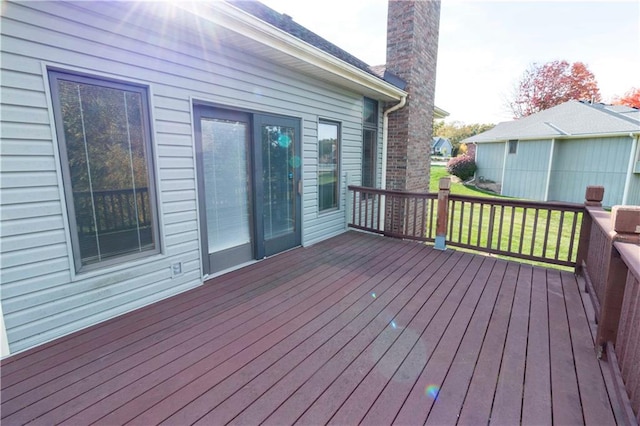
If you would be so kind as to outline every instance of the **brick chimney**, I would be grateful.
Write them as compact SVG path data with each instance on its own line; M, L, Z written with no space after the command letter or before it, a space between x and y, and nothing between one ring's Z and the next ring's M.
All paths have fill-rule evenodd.
M408 94L407 106L389 115L388 139L387 188L392 189L427 192L429 187L430 147L431 148L438 41L440 6L440 0L390 0L388 7L387 38L387 60L386 69L406 81Z

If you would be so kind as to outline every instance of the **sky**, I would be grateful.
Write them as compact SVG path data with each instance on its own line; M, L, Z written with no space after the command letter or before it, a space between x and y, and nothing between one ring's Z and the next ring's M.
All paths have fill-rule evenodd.
M495 123L512 119L512 114L506 106L525 70L533 63L541 64L555 60L579 61L585 63L595 76L604 102L610 102L614 96L621 96L633 87L640 87L640 0L611 1L525 1L442 0L441 8L435 103L450 114L446 122L458 121L466 123ZM260 0L265 4L292 17L295 21L371 65L384 64L386 57L386 26L387 0Z

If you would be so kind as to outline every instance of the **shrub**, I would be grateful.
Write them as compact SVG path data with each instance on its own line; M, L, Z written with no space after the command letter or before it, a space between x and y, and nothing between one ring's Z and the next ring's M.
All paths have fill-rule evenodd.
M447 164L447 172L459 178L463 181L470 179L474 174L477 169L475 161L471 156L467 155L462 155L451 159Z

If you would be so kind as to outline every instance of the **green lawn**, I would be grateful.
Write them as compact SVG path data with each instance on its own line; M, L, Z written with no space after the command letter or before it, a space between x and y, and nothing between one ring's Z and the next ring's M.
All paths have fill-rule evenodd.
M495 206L464 203L464 213L462 213L462 203L458 202L450 218L453 222L453 227L448 228L448 239L466 244L496 249L550 257L554 256L557 252L560 259L567 259L570 248L572 252L571 260L575 260L577 248L577 238L573 239L573 246L571 231L574 220L577 222L576 232L579 236L581 218L581 214L574 218L575 213L567 212L563 215L558 211L541 210L536 213L535 209L509 206ZM458 183L451 183L451 194L481 197L508 198ZM437 192L439 179L448 176L445 166L431 166L430 192ZM489 217L494 219L494 230L489 232ZM549 265L527 261L526 263ZM497 225L502 219L502 228ZM511 236L507 235L512 228ZM481 214L483 219L480 227Z

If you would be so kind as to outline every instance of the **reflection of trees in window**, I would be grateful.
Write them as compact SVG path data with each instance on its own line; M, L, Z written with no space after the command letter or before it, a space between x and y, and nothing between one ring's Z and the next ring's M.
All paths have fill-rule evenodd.
M59 110L57 126L62 131L66 157L67 191L71 191L75 215L71 219L77 235L75 247L80 257L79 266L97 262L120 255L155 249L151 203L149 195L149 140L144 124L144 90L136 88L128 91L125 85L105 83L82 77L76 77L52 73L54 88L54 107Z
M321 211L338 207L339 175L339 169L338 165L339 155L339 124L330 122L320 122L318 126L318 186L319 210Z
M293 230L295 216L295 199L294 176L300 161L295 152L295 129L292 127L265 125L262 128L262 153L264 220L264 228L265 239L273 238Z

